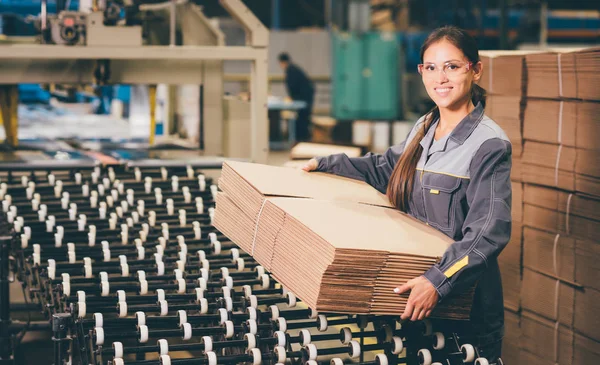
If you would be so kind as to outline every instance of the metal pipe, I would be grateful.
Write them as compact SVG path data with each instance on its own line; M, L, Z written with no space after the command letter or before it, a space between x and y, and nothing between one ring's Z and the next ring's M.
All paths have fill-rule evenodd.
M171 0L170 17L170 46L175 46L176 40L176 0Z

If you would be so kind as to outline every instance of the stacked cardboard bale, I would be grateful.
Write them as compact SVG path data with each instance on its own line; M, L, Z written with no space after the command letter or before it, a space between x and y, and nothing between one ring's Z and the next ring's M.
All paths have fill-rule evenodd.
M513 51L486 51L480 53L484 69L483 76L479 83L487 92L486 114L502 127L511 141L512 147L512 158L513 164L511 173L512 191L512 218L513 222L510 242L498 258L502 277L504 297L506 333L503 344L503 358L506 364L518 363L520 348L519 344L521 336L520 321L522 275L523 209L523 190L521 162L523 147L522 120L523 120L527 72L525 65L525 57L529 52Z
M517 189L521 198L513 197L513 208L522 218L514 228L523 227L521 253L517 254L511 242L500 258L505 290L505 307L512 311L507 311L507 331L504 350L504 359L535 365L600 363L600 319L596 314L600 306L600 293L597 281L600 255L600 225L600 148L596 143L600 136L600 92L598 74L600 67L600 48L581 50L564 50L552 52L492 52L482 57L487 74L480 83L491 94L486 113L505 129L513 145L513 181L523 182ZM516 298L510 269L517 265L521 266L520 296ZM520 336L520 341L515 341L512 332L515 327L513 312L515 299L518 303L519 326L516 335Z
M526 55L527 97L524 110L523 127L524 146L523 150L524 212L524 236L522 300L522 360L534 365L559 364L588 364L600 363L600 319L597 314L600 307L600 285L597 281L600 255L600 148L597 143L600 132L600 92L598 74L600 67L600 48L581 50L568 50Z

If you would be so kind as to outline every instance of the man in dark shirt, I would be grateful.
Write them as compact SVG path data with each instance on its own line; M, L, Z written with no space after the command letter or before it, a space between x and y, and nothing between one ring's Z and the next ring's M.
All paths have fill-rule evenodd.
M314 100L315 89L313 83L302 69L292 62L290 56L286 53L281 53L278 58L281 67L285 73L285 78L288 95L294 100L303 101L308 105L305 108L298 110L296 122L296 141L308 141L311 137L309 130L309 126Z

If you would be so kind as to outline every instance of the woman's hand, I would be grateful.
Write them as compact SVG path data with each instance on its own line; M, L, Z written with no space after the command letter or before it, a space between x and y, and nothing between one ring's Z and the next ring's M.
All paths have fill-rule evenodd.
M318 165L318 161L314 158L313 158L309 160L301 169L307 172L309 172L317 169Z
M407 282L407 283L394 289L394 293L401 294L410 290L409 298L404 312L401 316L402 320L410 319L413 321L422 320L430 315L433 309L438 302L439 296L437 291L430 281L423 276L421 276Z

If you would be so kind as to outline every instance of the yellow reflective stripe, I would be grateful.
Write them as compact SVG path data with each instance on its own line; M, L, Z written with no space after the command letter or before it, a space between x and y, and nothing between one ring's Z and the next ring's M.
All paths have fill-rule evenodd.
M454 274L469 264L469 258L470 257L466 256L454 264L448 269L444 272L444 275L448 278L452 277Z
M457 175L444 172L440 172L422 169L423 168L415 168L420 171L421 171L421 177L424 172L427 172L437 174L445 175L463 179L470 179L470 177Z
M432 194L436 194L436 195L440 193L440 191L436 189L430 189L430 193Z

